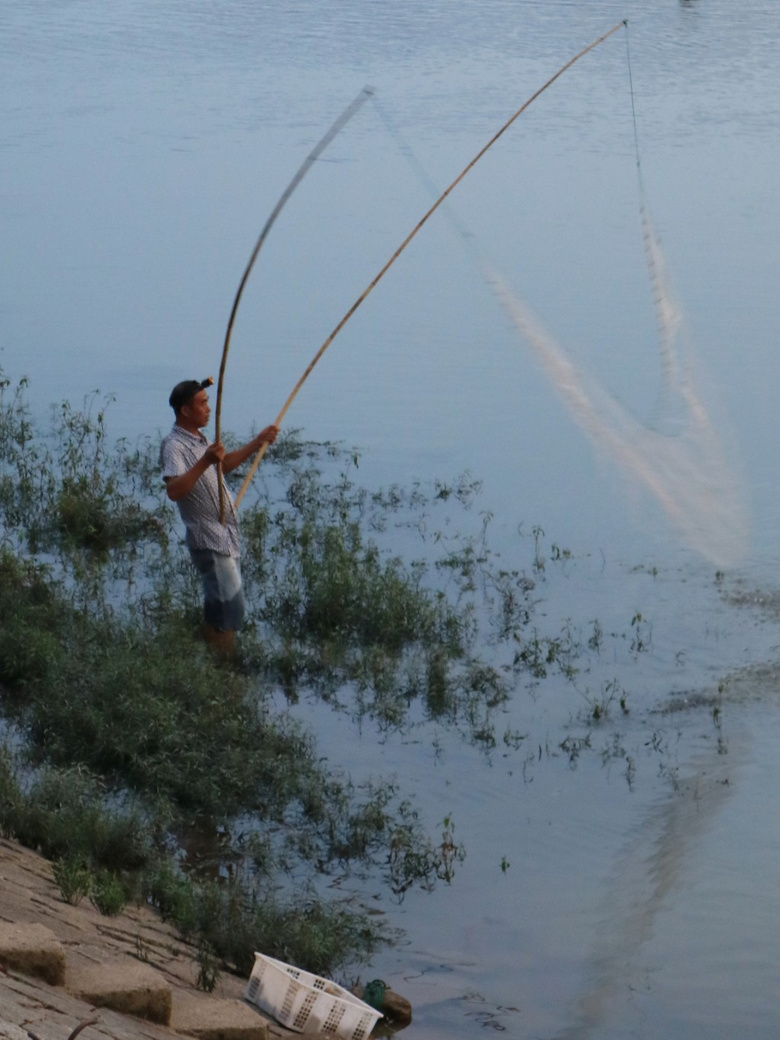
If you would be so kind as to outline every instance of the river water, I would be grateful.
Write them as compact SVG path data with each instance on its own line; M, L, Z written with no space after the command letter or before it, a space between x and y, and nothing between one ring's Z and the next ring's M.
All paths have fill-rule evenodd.
M36 409L98 389L114 395L109 428L130 439L168 427L167 393L178 379L215 374L233 295L260 228L297 168L334 119L367 83L378 92L314 165L271 233L242 300L226 378L224 424L237 431L272 420L316 350L432 202L387 119L433 183L444 189L523 102L580 50L626 18L630 22L559 78L495 144L452 195L457 222L434 216L333 343L286 419L310 437L357 445L368 484L470 474L484 481L479 509L492 513L491 533L508 566L527 567L539 525L549 560L538 590L552 629L598 625L610 636L602 665L585 678L519 694L506 713L506 732L522 735L488 756L445 730L378 736L312 700L301 707L332 763L362 775L395 775L433 830L449 815L467 853L451 885L376 904L406 936L368 969L413 1000L415 1040L472 1037L496 1029L517 1038L776 1038L780 1029L775 967L780 959L777 676L778 410L775 405L780 262L778 156L780 8L770 0L510 0L277 0L15 1L0 8L0 209L6 258L0 294L0 366L13 380L28 374ZM691 367L674 374L657 326L639 216L645 198L690 343ZM524 337L462 238L465 224L470 242L545 323L546 336ZM632 715L597 725L583 718L584 699L613 677L627 692ZM641 625L646 647L632 654L629 644ZM566 548L566 560L552 561L551 544Z

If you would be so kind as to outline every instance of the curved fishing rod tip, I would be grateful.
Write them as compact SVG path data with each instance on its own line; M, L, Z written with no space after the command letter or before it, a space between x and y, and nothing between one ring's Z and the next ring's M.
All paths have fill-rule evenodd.
M362 92L369 96L375 95L376 91L376 87L369 85L365 85Z
M627 27L628 27L628 22L630 21L626 18L622 20L622 24Z

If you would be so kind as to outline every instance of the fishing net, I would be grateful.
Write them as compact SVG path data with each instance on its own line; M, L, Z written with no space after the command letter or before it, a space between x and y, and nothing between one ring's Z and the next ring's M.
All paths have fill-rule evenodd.
M525 303L509 287L501 275L483 259L481 265L502 306L533 351L568 410L587 436L614 459L629 479L648 488L677 527L686 543L719 567L733 565L745 555L749 539L749 523L742 490L728 459L721 437L695 381L683 317L670 285L664 256L645 204L641 208L643 235L650 278L654 291L664 392L660 411L674 416L670 431L641 423L594 379L581 370Z
M654 425L639 422L598 381L583 370L549 332L527 304L517 296L477 246L477 239L447 200L440 208L472 261L493 288L501 304L534 353L570 413L592 442L615 460L629 480L649 490L679 530L685 542L719 567L736 564L748 550L749 522L742 489L726 453L723 439L695 379L686 325L670 283L665 258L646 205L640 165L635 115L634 132L639 180L640 212L646 260L655 303L663 393ZM443 203L442 195L375 97L372 104L427 193Z

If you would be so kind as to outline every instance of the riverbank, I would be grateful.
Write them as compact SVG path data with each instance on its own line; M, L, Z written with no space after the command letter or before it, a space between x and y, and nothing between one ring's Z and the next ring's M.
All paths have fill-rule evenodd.
M242 1001L246 980L223 971L210 995L198 990L197 947L186 942L151 909L141 906L129 907L115 917L103 917L87 899L75 906L63 901L48 860L13 842L0 838L0 933L22 932L27 938L51 935L51 947L61 949L64 960L63 985L52 985L26 970L10 965L0 950L0 1038L34 1035L39 1040L62 1040L84 1021L95 1022L84 1030L84 1040L169 1040L178 1035L196 1036L203 1040L283 1040L294 1035ZM169 994L170 1019L166 1025L104 1006L96 1007L97 998L84 999L85 980L101 978L118 995L113 1002L121 1005L121 990L128 996L134 986Z

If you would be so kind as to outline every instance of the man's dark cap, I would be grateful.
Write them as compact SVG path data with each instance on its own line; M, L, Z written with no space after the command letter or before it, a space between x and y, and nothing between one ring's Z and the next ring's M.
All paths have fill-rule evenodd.
M170 395L169 403L176 413L177 413L201 390L213 385L213 377L209 377L203 381L191 380L186 380L178 383L173 389Z

